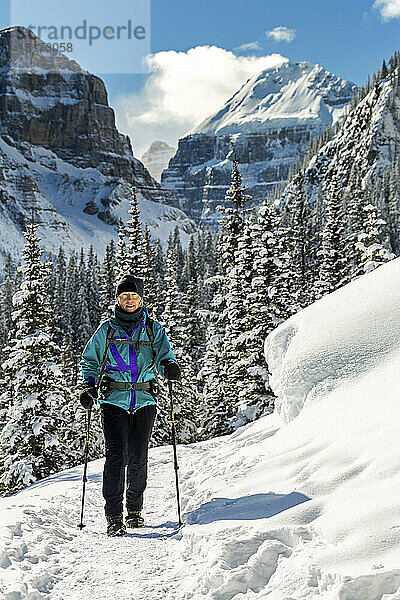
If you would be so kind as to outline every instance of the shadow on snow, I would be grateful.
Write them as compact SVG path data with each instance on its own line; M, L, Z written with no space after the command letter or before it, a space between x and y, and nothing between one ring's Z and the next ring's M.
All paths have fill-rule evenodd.
M207 524L219 520L253 520L267 518L289 509L311 499L306 496L298 492L293 492L289 494L277 494L273 493L261 494L257 494L234 499L222 498L215 498L211 501L204 504L197 509L184 515L184 520L190 524Z
M132 533L128 530L127 537L133 537L153 539L156 538L161 538L163 539L175 536L180 531L176 522L169 521L162 524L153 526L146 523L144 528L151 527L151 529L173 529L169 532L150 532L146 533L146 528L139 533Z
M17 495L25 491L50 485L56 482L60 483L78 481L82 482L83 472L83 467L79 467L63 472L57 473L46 478L35 482L29 486L17 492L15 495ZM87 478L88 482L96 481L100 481L102 477L102 473L98 473L94 474L87 474Z

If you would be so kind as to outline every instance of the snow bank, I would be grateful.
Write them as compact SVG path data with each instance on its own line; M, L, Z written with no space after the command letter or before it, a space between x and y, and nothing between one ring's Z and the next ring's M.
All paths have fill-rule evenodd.
M271 334L266 341L265 348L267 359L272 375L271 383L278 397L276 406L279 414L287 422L297 416L304 406L319 400L330 390L356 379L388 358L389 354L397 352L400 346L400 259L397 259L354 281L310 306L288 320Z

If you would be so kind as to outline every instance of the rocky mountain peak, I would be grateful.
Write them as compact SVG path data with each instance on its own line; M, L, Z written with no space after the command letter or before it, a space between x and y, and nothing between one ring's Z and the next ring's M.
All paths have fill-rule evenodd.
M17 255L23 243L22 229L33 208L36 222L40 225L39 235L47 248L56 252L60 244L69 250L92 244L100 255L111 237L117 238L117 226L120 220L127 221L129 204L134 184L144 220L156 236L165 242L175 225L187 233L195 231L195 226L176 206L176 201L172 193L163 189L151 176L140 161L133 156L130 140L116 129L114 110L109 106L106 88L101 79L83 69L65 53L49 51L44 43L26 28L14 27L0 31L0 231L7 231L7 242L0 237L0 254L6 248Z
M267 68L251 78L226 102L223 108L212 115L188 133L222 134L257 133L288 126L307 125L319 129L335 123L341 115L345 106L349 103L357 88L354 84L331 73L319 65L313 65L307 62L298 62L294 63L286 61L274 67Z
M331 73L319 65L313 65L307 62L294 62L284 61L278 65L264 70L250 78L224 105L220 110L211 115L179 141L177 152L162 175L162 184L172 190L179 197L180 205L190 217L215 229L220 215L215 208L220 204L224 204L225 194L230 184L233 155L237 157L243 181L257 205L278 183L286 181L298 158L305 154L311 137L316 136L329 125L334 125L343 115L346 107L357 90L355 85Z
M0 69L8 68L18 71L40 72L47 71L59 71L72 73L77 72L82 73L86 73L76 61L69 59L66 53L58 52L51 49L38 37L31 31L24 27L10 27L0 31Z
M152 143L146 152L142 155L141 159L143 163L149 171L152 176L158 181L160 181L162 172L168 165L169 161L176 152L177 149L160 140L157 140L152 142Z

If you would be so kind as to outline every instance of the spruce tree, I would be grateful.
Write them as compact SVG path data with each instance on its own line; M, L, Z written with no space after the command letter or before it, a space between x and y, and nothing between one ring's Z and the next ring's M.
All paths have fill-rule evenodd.
M156 255L156 247L153 245L149 229L146 224L144 232L142 246L142 251L143 255L141 260L143 264L141 272L141 277L143 277L145 286L144 289L145 296L144 303L148 310L149 314L155 318L160 297L161 290L160 287L160 279L155 269Z
M155 307L153 307L153 314L154 318L159 319L163 312L165 307L164 298L164 280L165 272L164 261L164 257L160 241L158 238L155 244L155 250L153 268L153 276L155 284L155 288L157 291L157 301Z
M334 194L328 196L326 204L326 220L322 235L321 263L318 283L317 284L317 297L321 297L333 291L342 285L344 282L346 263L344 239L344 233L342 205L338 196Z
M364 224L364 231L359 234L356 249L360 253L362 266L364 273L368 273L382 264L395 258L394 254L384 247L381 241L383 228L387 224L384 220L379 218L376 206L368 203L364 208L364 213L365 217Z
M117 281L125 274L130 273L131 263L129 255L128 248L126 241L126 229L121 219L118 230L118 234L117 253L115 259L115 266L114 266L116 281Z
M12 319L12 296L20 287L22 280L22 274L17 270L17 266L11 254L7 253L5 257L2 273L2 281L0 289L0 349L4 348L8 340L14 331L15 328Z
M227 433L229 429L229 421L235 414L238 400L236 384L240 374L238 367L241 357L237 357L236 339L242 332L242 321L244 317L243 294L243 285L237 270L237 257L238 241L243 232L245 220L245 205L252 198L246 194L247 188L242 185L242 180L236 159L233 162L231 185L226 194L226 206L220 208L224 214L220 224L221 230L218 253L221 257L224 274L218 278L214 277L214 283L218 281L220 285L214 297L212 304L213 311L209 314L206 338L206 351L199 377L203 384L203 401L206 412L202 423L203 435L207 437Z
M237 352L241 359L238 364L238 370L241 374L237 381L237 388L239 400L235 416L231 423L232 429L253 420L272 409L274 395L269 385L268 368L264 355L264 340L279 322L279 308L276 303L277 289L275 283L277 274L278 254L278 245L275 233L277 220L273 208L265 202L259 209L257 218L251 216L246 223L243 234L239 241L238 252L238 275L245 285L242 301L246 312L243 331L236 339Z
M13 296L14 311L12 317L16 327L15 337L10 338L9 344L2 352L8 356L2 365L4 375L3 392L0 400L2 407L7 406L6 422L0 433L0 450L4 459L0 466L0 487L3 494L14 493L33 482L74 464L76 454L68 437L66 408L68 400L61 371L53 359L57 351L51 336L50 327L51 300L48 295L48 281L51 266L42 262L42 253L36 233L37 226L32 220L25 233L26 243L23 253L23 263L20 269L23 279L20 289Z
M88 315L91 334L96 330L100 322L102 314L102 308L100 282L100 270L97 256L94 252L93 246L90 246L87 258L86 265L84 265L82 285L86 295L86 299L88 310Z
M111 310L115 303L116 276L115 244L112 239L106 247L104 259L102 264L99 278L101 311L101 320L108 318L111 314Z
M165 307L162 318L169 339L182 373L181 380L177 387L179 400L176 412L177 417L176 421L177 437L180 442L189 442L194 441L197 427L197 409L198 401L196 372L191 353L195 350L191 346L193 330L193 323L189 316L194 307L189 307L190 299L186 297L185 293L180 291L178 287L175 258L176 238L167 252L165 264ZM161 429L166 428L165 413L161 415L162 420ZM165 398L166 389L162 394Z
M309 281L307 275L307 264L306 260L307 254L307 209L305 193L304 173L301 169L294 178L291 194L291 202L288 209L290 212L289 225L288 247L290 258L290 267L292 278L292 288L293 302L296 311L306 306L309 302Z
M129 241L127 250L128 252L127 263L128 261L127 272L137 276L143 276L143 271L145 267L145 260L143 254L143 235L141 229L140 214L138 208L138 202L136 196L136 190L133 186L130 204L130 208L128 212L131 217L126 224L125 230Z

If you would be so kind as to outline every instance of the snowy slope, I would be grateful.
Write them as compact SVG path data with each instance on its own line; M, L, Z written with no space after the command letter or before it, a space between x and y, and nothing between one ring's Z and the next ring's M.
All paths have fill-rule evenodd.
M186 135L197 133L217 134L263 132L263 131L285 127L310 125L320 129L335 123L341 116L352 95L356 93L356 86L331 73L319 65L315 65L305 62L293 63L285 61L281 64L267 69L249 79L233 97L227 101L222 109L209 117Z
M0 591L8 600L23 599L115 598L119 599L240 600L400 600L400 444L398 432L400 420L400 319L400 259L395 260L326 297L291 318L272 333L265 344L275 390L279 395L276 412L228 436L179 448L180 474L185 526L181 534L174 532L176 518L171 447L151 450L150 479L145 502L147 527L121 540L106 539L101 507L101 461L91 463L87 505L87 528L82 532L78 531L81 469L74 469L35 484L15 496L0 500Z
M60 158L52 151L39 146L30 146L29 159L18 150L0 137L0 160L3 175L0 182L0 255L8 251L18 260L25 242L21 229L24 214L29 221L33 208L36 221L39 225L38 233L43 248L56 254L61 244L67 252L83 247L88 249L91 244L100 257L104 254L105 247L112 237L117 241L117 225L120 219L124 222L128 221L132 188L130 183L122 178L111 178L95 168L76 166ZM165 246L170 233L178 225L183 244L187 245L191 234L197 229L183 212L172 206L149 200L139 191L137 195L142 223L148 225L153 239L159 239Z

